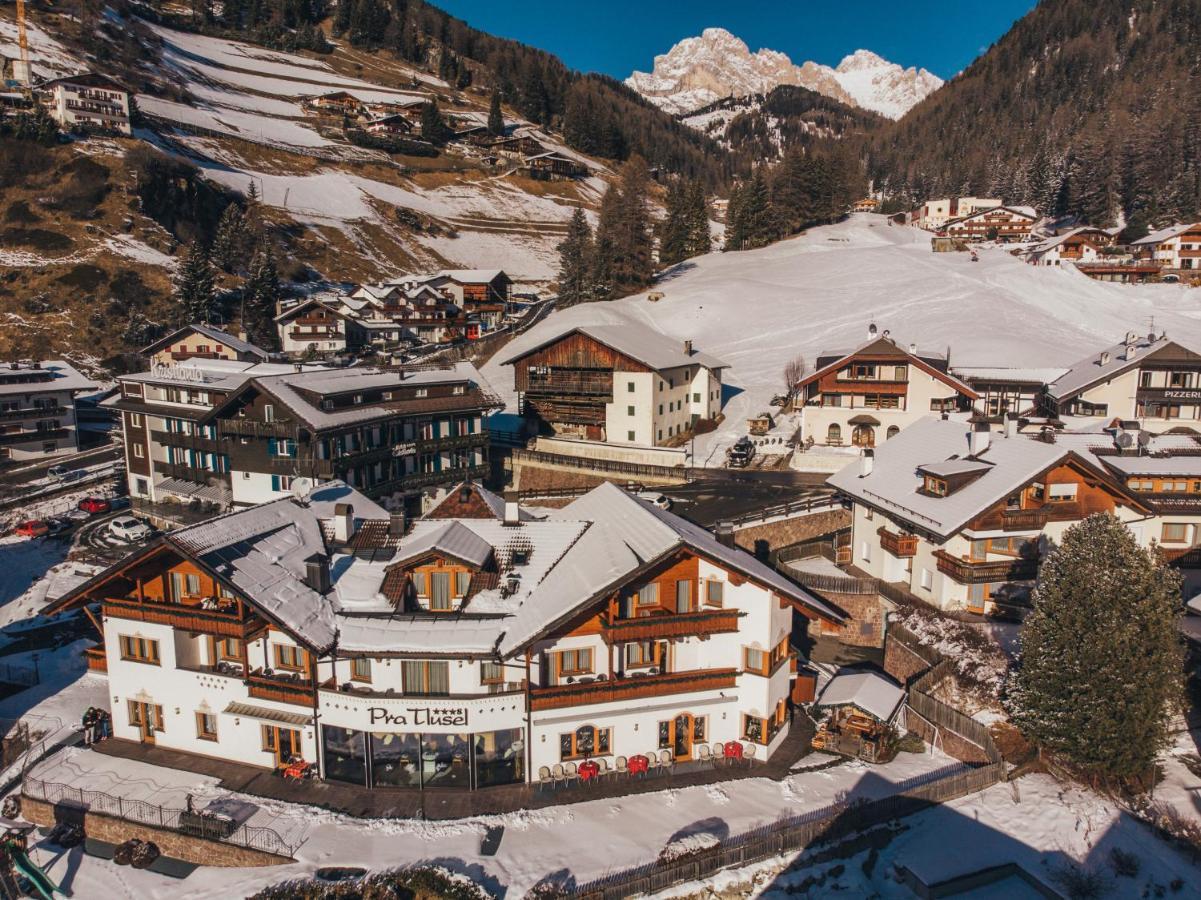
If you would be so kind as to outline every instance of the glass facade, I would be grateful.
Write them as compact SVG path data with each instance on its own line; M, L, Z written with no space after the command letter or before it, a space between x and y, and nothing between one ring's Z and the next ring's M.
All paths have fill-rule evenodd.
M522 728L478 733L425 734L376 732L368 733L323 724L322 731L326 779L367 786L421 788L428 789L450 788L462 790L523 782L525 778L525 748Z

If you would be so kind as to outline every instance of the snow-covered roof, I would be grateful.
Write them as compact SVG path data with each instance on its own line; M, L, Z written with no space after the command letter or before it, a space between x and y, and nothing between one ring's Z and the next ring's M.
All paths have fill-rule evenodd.
M838 673L828 682L817 702L818 707L844 706L851 705L886 723L892 720L905 698L905 690L898 684L886 676L872 671L851 671Z
M989 463L968 458L959 458L923 465L921 471L937 477L949 478L958 475L981 473L991 468Z
M955 366L951 371L969 385L992 382L1039 385L1047 384L1064 375L1068 370L1063 368L1007 367L963 367Z
M235 360L193 358L179 363L153 367L147 372L121 376L121 382L136 382L227 391L236 389L255 377L280 375L295 372L294 364L272 363L259 363ZM318 365L305 366L305 371L316 371L325 367Z
M870 336L866 342L849 351L832 351L819 354L818 360L831 360L803 378L797 385L798 389L817 381L829 373L837 371L860 354L870 357L884 353L895 355L898 360L907 360L971 399L977 399L978 395L972 388L954 375L944 371L930 362L946 360L945 354L922 351L913 345L912 351L901 346L898 341L884 333Z
M1062 244L1072 237L1082 234L1109 234L1102 229L1089 226L1081 226L1051 237L1029 248L1030 253L1039 254L1044 253Z
M194 323L178 329L141 350L141 355L149 356L175 342L188 333L194 332L230 348L236 352L256 357L261 361L268 361L270 354L249 341L227 332L215 326L204 323Z
M729 365L709 354L697 351L687 352L683 343L642 325L631 322L626 325L595 325L573 326L547 337L540 338L537 343L519 342L520 346L499 362L503 365L510 364L573 333L580 333L657 371L698 364L715 371Z
M1069 399L1096 384L1110 379L1142 363L1149 354L1179 342L1170 341L1165 332L1158 335L1136 335L1129 343L1135 350L1133 357L1126 353L1128 342L1124 340L1094 353L1070 366L1065 373L1047 386L1048 395L1057 400Z
M505 273L500 269L465 269L461 270L440 270L433 278L444 278L463 283L489 283Z
M476 567L483 567L491 557L493 552L492 545L459 521L451 520L440 527L427 529L403 542L399 551L393 559L393 564L402 564L434 552L446 555Z
M87 378L66 361L60 360L46 360L34 364L14 363L0 366L0 395L23 394L33 394L45 391L70 391L89 390L97 387L96 383ZM32 378L39 380L21 380Z
M1184 233L1196 227L1201 227L1201 223L1188 223L1186 224L1176 224L1150 233L1144 237L1130 243L1135 246L1155 245Z
M1201 477L1201 456L1193 455L1181 455L1153 456L1139 455L1104 456L1100 458L1105 466L1124 476L1182 476L1188 478Z
M391 514L376 502L341 480L332 480L320 484L310 491L306 499L307 506L319 519L330 519L335 515L337 505L348 504L352 507L355 520L388 520Z
M869 475L860 478L857 460L831 477L828 483L849 496L911 524L915 528L945 537L954 534L975 516L992 507L1072 452L1060 443L1048 443L1023 435L990 434L989 447L975 458L991 466L978 477L944 497L919 493L924 481L920 471L949 460L960 460L969 455L969 428L965 423L926 417L906 428L874 450L874 462Z

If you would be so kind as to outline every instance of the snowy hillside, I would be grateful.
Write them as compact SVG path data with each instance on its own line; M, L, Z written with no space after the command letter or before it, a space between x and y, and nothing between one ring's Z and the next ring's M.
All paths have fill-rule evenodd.
M865 341L870 322L903 340L951 350L952 365L1065 366L1134 329L1165 328L1169 334L1201 343L1201 317L1195 292L1179 285L1131 286L1093 281L1073 270L1030 267L1001 249L982 252L980 263L971 263L967 254L932 254L929 234L913 228L888 226L884 216L857 215L842 224L820 228L761 250L738 253L715 253L689 261L679 275L659 283L664 299L648 304L645 293L612 303L579 306L555 313L519 341L534 343L578 323L642 322L678 339L693 339L697 348L729 362L727 381L732 387L722 428L696 440L698 461L721 459L721 451L745 431L745 419L764 410L772 396L783 391L781 372L787 360L801 353L811 365L820 351L849 348ZM512 371L490 362L483 372L492 385L512 400Z
M843 59L836 68L809 61L796 66L786 54L765 48L752 53L744 41L722 28L708 28L698 37L685 39L655 59L652 72L633 72L625 83L658 106L676 115L691 112L724 98L763 94L780 85L798 85L855 106L896 119L943 83L939 78L924 69L906 69L867 50L859 50Z

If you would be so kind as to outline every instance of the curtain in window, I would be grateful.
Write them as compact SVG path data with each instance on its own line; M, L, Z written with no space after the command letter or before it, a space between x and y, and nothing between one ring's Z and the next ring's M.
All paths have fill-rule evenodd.
M456 572L456 585L455 594L460 597L465 596L469 588L471 579L471 573L467 572Z
M406 660L402 662L403 691L408 694L423 694L427 692L427 683L425 665L422 661L412 660Z
M676 580L676 611L679 613L685 613L690 611L691 599L691 582L687 580Z
M434 572L431 579L431 609L450 609L450 574L445 572Z
M418 572L414 572L412 576L413 583L416 593L421 596L426 596L428 592L425 573Z
M707 581L707 602L711 605L721 606L723 601L723 583L718 581Z
M445 661L429 662L429 687L428 691L430 694L441 695L449 694L449 663Z
M654 605L657 601L657 584L652 583L644 586L638 591L639 605Z

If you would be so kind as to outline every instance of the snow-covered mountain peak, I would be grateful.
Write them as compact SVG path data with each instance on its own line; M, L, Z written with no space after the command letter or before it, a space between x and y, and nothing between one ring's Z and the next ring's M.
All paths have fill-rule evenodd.
M745 41L723 28L710 26L698 36L683 39L664 54L656 56L652 72L632 72L626 84L670 113L683 114L730 96L739 97L767 92L783 84L800 85L846 103L897 118L943 82L924 69L905 69L864 48L844 58L836 68L809 61L796 66L785 53L767 48L752 52Z

